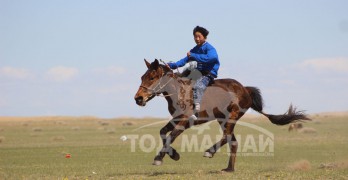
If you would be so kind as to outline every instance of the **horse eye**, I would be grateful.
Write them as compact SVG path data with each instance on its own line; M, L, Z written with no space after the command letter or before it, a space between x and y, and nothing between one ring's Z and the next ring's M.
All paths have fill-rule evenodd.
M155 79L152 77L149 79L152 81Z

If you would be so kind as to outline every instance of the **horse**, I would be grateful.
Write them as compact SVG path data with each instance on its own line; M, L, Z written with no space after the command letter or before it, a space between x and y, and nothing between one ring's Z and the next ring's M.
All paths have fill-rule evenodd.
M176 161L180 160L180 155L171 145L177 137L187 129L193 126L205 123L210 121L217 120L223 132L222 139L205 151L203 157L212 158L219 148L228 143L230 151L227 168L220 170L224 172L234 172L235 166L238 143L234 134L234 128L237 122L244 114L250 108L267 117L273 124L280 125L285 125L294 122L304 120L310 120L303 111L299 111L291 105L286 113L281 115L274 115L263 112L263 101L260 90L256 87L245 87L240 83L233 79L216 79L206 88L201 104L201 110L198 114L198 120L193 120L189 118L193 113L193 106L192 90L194 79L180 76L180 73L174 73L166 64L162 64L156 59L151 63L144 59L147 69L141 78L141 84L134 98L137 105L144 106L152 99L157 96L163 96L166 100L168 104L168 110L173 118L160 130L160 136L162 140L163 147L154 158L153 165L161 165L166 154L172 159Z

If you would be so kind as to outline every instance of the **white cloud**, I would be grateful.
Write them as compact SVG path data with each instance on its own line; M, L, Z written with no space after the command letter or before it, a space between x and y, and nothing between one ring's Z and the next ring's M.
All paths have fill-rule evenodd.
M56 67L54 67L48 70L46 74L47 74L48 78L54 81L61 82L68 81L72 79L77 76L78 72L79 73L78 69L70 67L58 66Z
M321 58L319 59L312 59L306 60L299 64L299 67L308 69L312 69L321 72L333 72L331 71L338 72L348 72L348 58Z
M21 68L7 67L3 67L1 68L0 69L0 76L1 76L17 79L25 79L31 77L32 75L27 69Z
M126 73L126 69L122 67L114 66L111 66L103 68L98 68L94 70L95 72L99 73L103 73L111 76L116 75L118 75Z

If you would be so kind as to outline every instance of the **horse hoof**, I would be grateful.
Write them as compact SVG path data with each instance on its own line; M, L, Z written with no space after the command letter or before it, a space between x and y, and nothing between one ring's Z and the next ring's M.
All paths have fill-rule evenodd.
M205 152L203 156L204 157L212 158L213 156L213 154L209 152Z
M176 152L175 153L174 152L172 156L169 157L172 159L176 161L178 161L180 159L180 155Z
M176 161L178 161L180 158L179 152L178 154L176 150L172 148L171 151L172 149L171 153L169 153L167 154L171 157L170 158Z
M234 169L230 168L225 168L227 169L222 169L221 172L234 172Z
M154 161L152 164L153 165L158 166L162 165L163 161L155 160Z

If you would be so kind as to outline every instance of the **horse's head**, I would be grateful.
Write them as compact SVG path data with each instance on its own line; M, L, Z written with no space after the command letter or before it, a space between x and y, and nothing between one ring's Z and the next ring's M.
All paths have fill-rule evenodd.
M153 62L150 64L145 58L144 60L146 65L148 69L145 73L141 78L141 84L134 98L135 98L136 103L140 106L145 106L148 101L149 101L157 95L161 94L166 84L169 79L165 78L164 78L167 74L168 72L172 72L172 70L168 67L164 65L161 65L157 59Z

